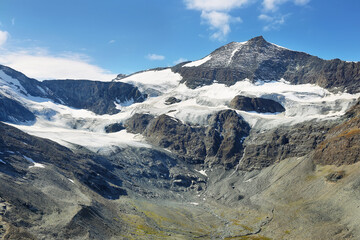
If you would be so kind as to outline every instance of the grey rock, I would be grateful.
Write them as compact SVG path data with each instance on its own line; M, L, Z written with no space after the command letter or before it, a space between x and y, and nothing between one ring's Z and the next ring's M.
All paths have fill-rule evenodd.
M324 140L317 147L313 159L317 164L328 165L338 165L336 166L347 165L357 163L360 159L360 99L351 109L350 108L347 112L337 125L333 126L327 133Z
M346 62L338 59L330 60L324 60L306 53L289 50L269 43L261 36L249 40L244 44L233 42L219 48L209 55L213 58L201 65L196 67L182 67L182 65L177 65L172 68L173 71L181 74L183 78L182 82L191 88L212 84L215 80L220 83L223 83L229 86L247 78L254 82L259 80L266 81L277 81L283 78L293 84L302 84L309 83L316 84L325 88L336 91L345 89L350 93L355 93L360 91L360 62Z
M105 132L107 133L111 133L118 132L126 128L120 123L113 123L115 124L111 124L105 127Z
M284 159L292 157L301 157L306 155L317 148L317 146L325 139L326 133L337 123L332 121L325 121L321 122L311 121L293 125L295 126L288 126L264 131L264 132L251 131L249 138L246 139L245 144L245 150L244 155L239 165L239 168L246 170L262 169Z
M166 105L170 105L181 102L181 100L176 98L177 97L169 97L169 98L165 100L165 103Z
M35 119L35 115L21 104L17 101L6 97L0 94L0 121L10 122L14 123L23 122L34 121Z
M128 119L124 125L128 132L133 133L143 133L151 120L155 117L149 114L143 114L135 113L132 117Z
M104 82L84 80L54 80L50 81L43 81L42 84L52 91L54 95L52 97L53 101L62 102L69 106L82 109L87 109L99 114L114 114L120 112L116 107L115 102L121 103L131 100L135 102L141 102L146 99L146 95L144 95L135 87L129 84L120 82Z
M243 138L249 134L250 128L248 124L233 110L223 110L209 117L209 127L193 126L180 122L180 121L166 115L161 115L156 117L146 114L135 114L126 122L125 126L129 132L136 133L141 133L146 137L148 141L156 145L173 151L181 158L185 161L194 164L200 164L205 162L209 165L222 165L229 168L235 165L241 158L243 148L242 146Z
M229 105L229 107L230 107L234 109L246 111L253 111L261 113L269 113L284 112L285 108L279 103L275 101L270 99L258 98L253 98L237 95L231 101Z

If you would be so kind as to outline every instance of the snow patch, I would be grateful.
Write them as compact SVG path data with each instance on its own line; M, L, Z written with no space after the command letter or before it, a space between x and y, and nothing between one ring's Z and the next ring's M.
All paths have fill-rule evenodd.
M0 70L0 88L3 89L10 88L14 90L19 93L22 92L26 94L27 93L26 91L17 79L15 79L6 74L3 70Z
M196 202L190 202L189 204L197 206L200 204Z
M194 170L197 172L205 176L207 176L207 175L205 170Z
M137 73L125 78L119 80L119 81L131 84L138 87L142 92L147 92L148 88L153 89L162 93L167 92L178 85L182 78L180 74L172 72L172 69L165 69L163 70L153 70Z
M205 63L211 59L212 58L211 55L209 55L207 56L202 59L188 63L182 66L183 67L196 67L201 65Z
M133 104L134 103L134 99L126 100L122 102L118 99L116 99L116 101L114 103L116 107L116 109L120 110L120 111L125 107L127 107Z
M46 92L42 87L38 86L37 87L45 96Z
M32 167L39 168L44 168L46 167L42 164L36 162L32 159L24 155L22 156L29 162L33 164L33 166L28 167L30 168L34 168Z

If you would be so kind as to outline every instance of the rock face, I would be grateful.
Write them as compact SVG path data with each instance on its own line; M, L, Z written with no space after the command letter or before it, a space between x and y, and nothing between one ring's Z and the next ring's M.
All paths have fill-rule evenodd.
M0 121L10 122L15 123L21 122L34 121L35 119L35 115L27 109L21 105L22 104L14 100L6 97L0 94Z
M104 82L84 80L49 80L41 82L27 77L23 74L6 66L0 65L0 70L10 77L16 79L20 84L22 88L19 88L19 91L26 96L32 96L46 98L50 99L58 103L61 103L73 107L83 109L87 109L96 113L97 114L114 114L120 112L116 107L115 102L121 105L123 102L128 103L129 101L135 103L144 101L147 96L139 91L138 88L130 84L119 82Z
M169 97L169 98L165 100L165 104L168 105L169 105L181 102L181 100L174 97Z
M18 80L21 85L26 91L27 92L22 92L26 95L28 94L32 96L44 97L48 97L47 89L43 89L42 86L41 82L31 78L29 78L20 72L17 71L11 68L1 65L0 66L0 70L4 72L7 75L13 78Z
M118 132L126 128L120 123L113 123L115 124L111 124L105 127L105 132L107 133L111 133Z
M120 82L102 82L83 80L55 80L51 81L45 81L41 83L52 91L54 95L52 99L59 102L63 102L67 105L77 108L90 110L98 114L114 114L120 112L116 107L114 102L118 102L118 103L130 101L136 102L140 102L144 101L146 97L135 87L129 84Z
M151 120L155 117L149 114L143 114L135 113L131 118L127 120L127 121L124 125L129 132L137 134L138 133L143 133Z
M284 112L285 108L279 103L275 101L270 99L258 98L252 98L238 95L230 101L229 107L234 109L246 111L254 111L260 113L269 113Z
M360 91L360 62L346 62L338 59L330 60L323 60L317 57L301 52L292 51L267 42L264 38L260 36L252 39L244 43L232 42L216 50L209 55L212 58L201 65L193 67L187 67L182 64L173 67L173 71L180 73L184 79L181 81L191 88L211 84L215 81L228 85L232 85L241 80L248 79L252 81L262 80L265 81L277 81L283 78L293 84L302 84L309 83L316 84L328 89L347 90L351 93L355 93Z
M360 99L346 114L343 122L337 125L330 129L326 136L325 140L319 144L315 151L314 160L317 163L325 165L334 165L353 164L360 161Z
M205 127L193 126L183 123L178 120L166 115L162 115L155 117L145 114L136 114L125 123L128 131L135 133L141 133L152 143L156 145L173 151L181 158L191 163L205 163L211 165L223 165L228 168L232 167L240 160L243 149L242 144L243 138L247 136L250 130L249 126L235 111L229 110L225 110L217 113L209 118L209 126Z
M269 166L278 161L291 157L301 157L307 155L316 148L325 139L325 135L336 123L330 121L328 122L323 122L309 121L311 122L306 122L292 126L282 127L266 131L261 133L259 132L252 132L245 143L245 153L239 165L240 169L246 170L261 169Z

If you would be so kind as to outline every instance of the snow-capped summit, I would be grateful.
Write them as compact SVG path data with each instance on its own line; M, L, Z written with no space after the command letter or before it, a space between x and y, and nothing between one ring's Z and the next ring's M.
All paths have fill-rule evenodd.
M239 81L246 79L255 82L259 80L264 81L276 81L283 79L293 84L304 84L309 83L318 85L328 89L345 90L352 93L359 92L360 88L360 63L342 61L338 59L330 60L324 60L306 53L291 50L266 41L262 36L251 39L245 42L232 42L217 49L202 59L182 65L173 67L173 71L181 74L186 85L191 88L194 88L205 85L209 85L215 82L223 83L229 86L234 84Z

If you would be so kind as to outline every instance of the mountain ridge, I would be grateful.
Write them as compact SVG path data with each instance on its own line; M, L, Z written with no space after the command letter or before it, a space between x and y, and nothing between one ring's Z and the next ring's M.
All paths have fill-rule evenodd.
M360 180L359 144L360 134L360 94L357 83L357 65L319 59L306 53L296 52L269 43L261 36L242 43L233 42L215 50L209 55L197 61L183 63L170 68L160 68L138 72L128 76L121 75L112 82L80 80L56 80L39 82L5 66L0 66L0 118L8 123L0 123L0 238L15 239L249 239L360 239L360 209L358 205Z
M212 84L215 81L228 85L232 85L238 81L245 79L253 81L263 80L266 81L278 80L283 78L294 84L299 84L310 83L319 85L333 91L342 91L346 90L350 93L356 93L360 91L360 86L359 82L360 76L360 62L348 62L337 59L329 60L324 60L306 53L287 49L268 42L261 36L259 36L242 43L232 42L221 47L212 52L208 56L216 55L225 56L225 60L218 56L213 58L220 62L215 62L211 58L198 66L186 67L187 64L173 67L174 71L180 73L183 77L183 81L189 88L195 88L200 86ZM234 52L233 45L237 45L239 49ZM227 53L229 47L232 51ZM200 79L195 76L201 76Z

